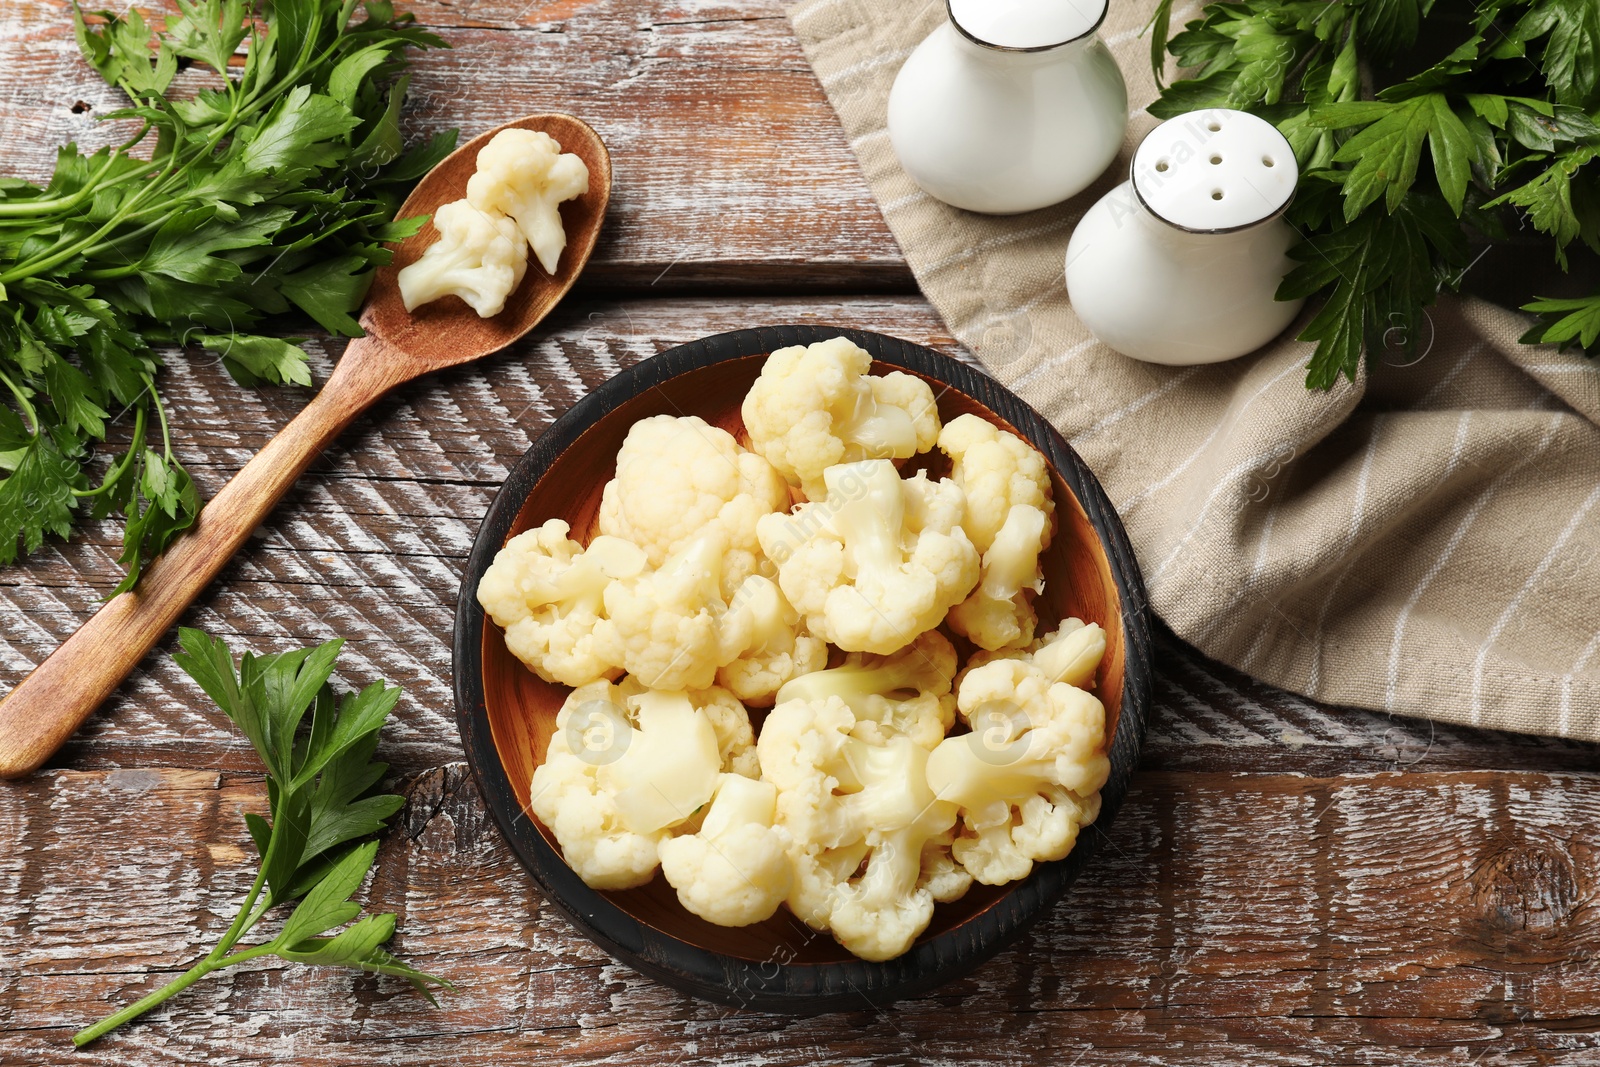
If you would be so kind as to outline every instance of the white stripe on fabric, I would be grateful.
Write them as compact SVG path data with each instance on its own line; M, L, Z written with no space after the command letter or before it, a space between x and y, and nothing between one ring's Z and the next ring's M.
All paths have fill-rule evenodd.
M1512 599L1503 610L1480 647L1473 663L1471 718L1474 723L1481 722L1484 667L1490 649L1519 608L1526 595L1541 578L1579 527L1583 519L1600 499L1600 485L1596 487L1571 517L1555 541Z
M1600 631L1585 646L1571 668L1561 679L1562 695L1557 722L1556 732L1561 735L1567 735L1571 728L1571 693L1573 681L1577 673L1583 669L1596 652L1600 650Z
M1045 360L1012 383L1013 391L1029 385L1040 376L1055 369L1079 353L1088 350L1097 342L1092 337L1075 345L1059 355ZM1073 438L1074 443L1080 439L1081 438Z
M1356 484L1349 527L1341 557L1351 554L1359 540L1362 525L1365 520L1365 506L1380 428L1386 417L1377 415L1374 419ZM1315 697L1319 691L1324 629L1328 612L1338 590L1356 562L1353 556L1344 565L1331 583L1318 613L1312 640L1311 661L1307 693Z
M1233 594L1233 598L1227 607L1212 614L1201 631L1198 640L1206 640L1223 621L1231 619L1233 609L1248 596L1261 572L1266 566L1270 536L1286 494L1277 494L1266 514L1250 571ZM1253 659L1263 639L1265 628L1258 628L1257 634L1246 654L1243 662L1248 663Z
M919 188L914 192L883 203L881 210L886 215L917 202L929 199L928 195Z
M1395 705L1400 652L1404 635L1411 613L1428 587L1437 576L1499 484L1498 478L1474 503L1463 521L1452 534L1443 551L1413 589L1396 620L1387 668L1385 707L1393 709ZM1458 466L1463 455L1467 429L1472 412L1464 410L1459 419L1450 457L1439 483L1447 482ZM1500 478L1510 475L1508 469Z
M1465 349L1456 363L1447 373L1416 401L1417 406L1428 403L1462 372L1488 345L1488 341L1482 341Z
M1105 416L1082 433L1075 440L1085 439L1101 432L1170 392L1186 382L1202 370L1204 366L1191 366L1170 378L1160 386L1147 392L1129 403Z
M915 46L876 55L845 67L818 79L824 87L830 87L847 78L877 69L889 64L902 61L915 50Z
M1304 368L1297 362L1293 362L1281 372L1266 382L1237 409L1227 421L1220 421L1206 440L1181 464L1176 467L1163 478L1135 494L1118 507L1119 512L1124 513L1141 503L1154 493L1158 492L1183 474L1209 447L1226 426L1236 425L1246 409L1289 374L1300 372Z
M982 251L986 251L1051 233L1073 225L1076 221L1076 217L1057 219L1048 223L988 239L952 255L928 264L923 268L926 273L932 273L972 257Z

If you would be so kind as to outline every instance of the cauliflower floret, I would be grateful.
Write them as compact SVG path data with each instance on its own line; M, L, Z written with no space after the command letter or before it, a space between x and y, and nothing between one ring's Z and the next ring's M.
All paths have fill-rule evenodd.
M1053 682L1063 682L1084 689L1094 689L1096 670L1105 651L1107 642L1105 631L1096 623L1085 623L1076 617L1060 621L1056 630L1034 641L1026 647L989 652L981 650L970 657L965 670L957 679L958 685L966 672L998 659L1020 659L1038 668Z
M559 211L559 203L584 195L589 189L588 168L579 156L561 152L561 145L546 133L522 129L508 129L499 133L478 152L475 172L467 183L467 200L481 212L510 216L546 272L553 275L567 241Z
M399 271L397 278L402 300L407 311L449 295L458 296L482 317L487 319L501 312L510 293L518 287L526 271L527 245L513 222L502 215L482 211L466 200L458 200L436 208L432 221L440 236L419 258Z
M717 681L743 701L758 705L770 704L780 688L795 678L821 670L826 666L828 655L826 643L804 631L796 612L773 581L760 575L751 575L740 586L730 604L729 615L742 613L749 617L731 625L750 628L751 644L740 656L718 670Z
M905 952L931 921L935 901L956 899L970 883L941 855L956 817L954 805L936 798L926 783L927 750L901 734L878 746L851 735L856 717L840 697L820 701L794 700L779 703L767 717L757 744L763 776L778 789L777 825L789 831L795 880L787 901L796 915L816 929L829 929L848 950L868 960L887 960Z
M832 466L824 474L828 498L799 506L793 514L764 516L756 528L763 550L778 566L780 588L805 619L808 630L844 650L890 654L908 645L919 635L938 626L949 609L967 597L979 579L979 556L961 525L964 503L960 490L948 479L931 483L923 472L903 481L887 459Z
M698 418L661 415L637 421L630 429L617 458L616 475L604 487L598 520L598 532L626 538L644 549L653 567L661 566L669 554L713 525L729 536L722 572L723 593L730 595L753 573L774 574L761 555L755 529L760 516L789 509L790 500L786 483L765 459L741 448L729 433Z
M759 764L755 749L755 735L745 706L735 695L725 688L714 686L707 689L685 690L692 705L710 721L716 737L721 770L753 779L759 777ZM650 691L637 678L629 675L617 682L617 695L625 699Z
M772 784L733 774L724 774L699 831L663 841L659 849L663 874L685 908L712 923L730 927L744 926L770 918L791 889L792 881L787 832L775 826L777 791Z
M745 651L755 638L748 615L729 613L722 597L720 577L728 536L715 526L679 547L659 569L629 583L613 583L604 589L604 606L619 641L622 667L652 689L704 689L713 686L717 670Z
M1065 682L1054 681L1032 662L1000 658L966 672L958 687L958 708L973 732L945 739L929 756L926 782L941 800L957 804L961 810L962 831L951 846L954 858L978 881L995 886L1026 877L1035 862L1062 859L1072 848L1080 828L1094 820L1100 808L1099 790L1109 775L1109 761L1104 752L1105 708L1092 694Z
M963 526L983 557L981 582L971 597L950 612L951 627L985 650L1024 646L1031 641L1038 620L1026 592L1039 592L1044 584L1037 557L1050 544L1054 509L1049 474L1044 457L1027 442L971 413L954 419L941 430L937 445L953 461L951 477L966 496L967 508Z
M1014 506L1032 506L1050 515L1054 510L1048 469L1044 457L1027 442L971 413L953 419L939 434L937 445L953 462L951 477L967 496L967 511L964 527L979 552L987 552Z
M822 474L827 467L867 459L903 459L932 448L940 433L937 407L930 387L921 379L899 371L880 376L869 375L872 357L845 337L773 351L743 403L742 414L753 450L764 456L790 483L800 485L809 499L819 499L826 491Z
M978 586L966 600L952 608L947 618L953 630L965 636L981 649L990 650L1024 646L1033 639L1038 618L1028 594L1042 592L1044 582L1038 557L1050 539L1050 518L1042 509L1029 505L1016 505L1011 510L987 551L983 553Z
M931 750L940 743L955 720L955 699L951 691L957 664L957 655L949 640L937 631L928 631L903 650L887 657L851 653L839 667L806 674L786 683L778 693L779 703L797 699L818 703L831 696L842 698L856 717L852 735L869 743L884 744L897 733L909 736L917 745Z
M562 706L544 761L536 768L531 781L530 808L555 836L569 865L592 888L626 889L649 881L657 865L660 845L710 799L718 784L721 762L714 725L683 693L627 692L604 681L576 688Z
M505 629L507 648L544 680L578 687L615 674L622 665L622 650L614 627L605 617L603 596L615 582L636 577L645 569L645 554L631 543L612 537L596 537L587 549L567 537L570 527L565 521L554 519L509 540L496 556L478 584L477 598L493 621Z

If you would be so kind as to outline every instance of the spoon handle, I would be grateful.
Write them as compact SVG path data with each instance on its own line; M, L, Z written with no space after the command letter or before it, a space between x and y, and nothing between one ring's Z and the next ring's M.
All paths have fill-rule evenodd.
M194 526L146 569L137 587L110 600L0 702L0 779L29 774L55 753L128 674L240 548L298 478L353 419L392 386L412 376L404 358L371 335L351 342L322 391L204 507Z

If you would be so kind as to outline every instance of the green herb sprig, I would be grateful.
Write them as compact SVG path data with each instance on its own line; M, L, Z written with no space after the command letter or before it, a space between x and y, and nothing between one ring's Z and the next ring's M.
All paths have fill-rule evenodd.
M344 967L405 978L433 1001L428 984L451 988L450 983L406 965L382 947L396 930L393 913L359 918L361 907L350 899L374 863L379 842L370 840L404 804L404 797L375 791L388 766L372 760L381 729L401 692L378 681L338 699L328 681L343 642L335 639L315 648L262 656L244 654L237 670L225 642L185 627L174 659L250 740L266 767L270 816L246 814L244 819L261 859L259 872L222 939L209 954L169 984L73 1036L79 1047L134 1019L213 972L267 955L297 963ZM274 937L243 949L237 945L274 907L299 900Z
M126 515L121 560L127 575L115 592L133 587L144 564L194 521L201 503L189 474L174 460L170 424L155 383L160 345L192 345L214 352L239 382L311 384L305 354L295 342L256 332L265 320L297 309L334 334L361 335L354 317L375 268L392 257L384 245L416 232L423 219L393 220L406 189L454 146L453 130L406 152L398 123L406 88L404 49L445 46L383 0L367 0L364 20L352 23L359 0L177 0L179 14L154 34L137 11L74 13L80 52L108 83L125 91L131 106L104 117L136 121L139 129L123 144L84 155L71 143L60 150L54 176L45 187L0 177L0 566L38 548L48 533L66 538L81 516ZM132 419L131 439L90 485L95 449L119 416ZM191 96L168 95L179 70L209 67L215 84ZM246 45L241 68L231 66L239 46Z
M1307 386L1327 389L1342 375L1355 378L1365 354L1388 348L1415 358L1424 309L1443 291L1456 291L1472 262L1470 238L1505 240L1501 208L1518 208L1535 229L1549 237L1552 253L1564 270L1574 240L1600 253L1600 6L1593 0L1476 0L1460 30L1458 47L1426 69L1365 93L1362 79L1392 68L1414 47L1434 0L1242 0L1210 3L1180 33L1169 37L1172 0L1162 0L1152 21L1152 63L1159 81L1169 51L1191 75L1164 88L1150 112L1161 119L1205 107L1249 110L1275 123L1291 142L1302 170L1301 190L1287 217L1303 237L1291 254L1301 265L1284 280L1278 296L1287 299L1323 294L1327 300L1299 337L1317 344L1307 372ZM1575 300L1535 300L1524 306L1541 320L1522 340L1596 350L1600 339L1599 293Z

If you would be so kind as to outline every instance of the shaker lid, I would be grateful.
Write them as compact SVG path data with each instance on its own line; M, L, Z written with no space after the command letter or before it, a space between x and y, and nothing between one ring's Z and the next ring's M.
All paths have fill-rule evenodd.
M1041 51L1069 43L1093 33L1105 18L1108 0L947 0L950 20L964 36L983 46L1012 51Z
M1253 225L1280 214L1292 198L1298 182L1297 162L1288 140L1270 123L1246 112L1224 109L1206 109L1168 119L1149 133L1136 151L1131 170L1133 189L1147 208L1164 221L1185 230L1200 232L1228 231Z

